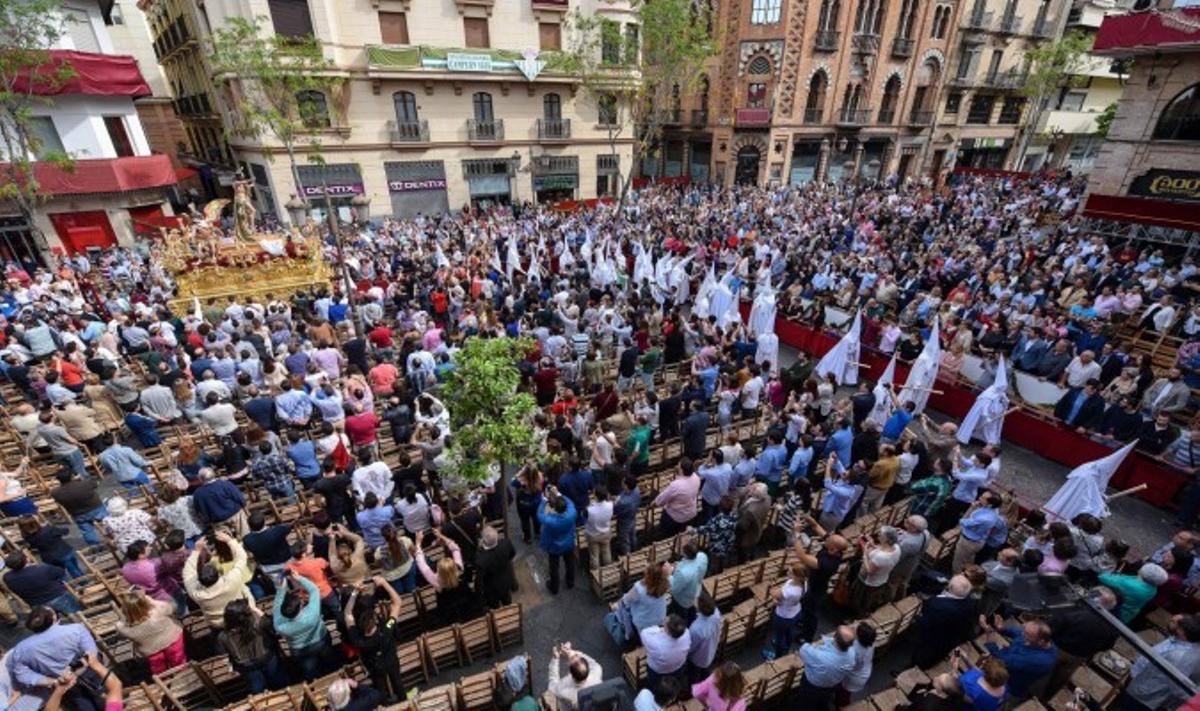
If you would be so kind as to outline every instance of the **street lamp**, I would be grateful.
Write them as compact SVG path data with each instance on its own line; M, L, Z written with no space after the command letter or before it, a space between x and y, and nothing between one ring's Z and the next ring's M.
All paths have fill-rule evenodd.
M354 209L359 221L364 222L368 222L370 218L370 208L371 198L364 194L360 194L351 199L351 204Z

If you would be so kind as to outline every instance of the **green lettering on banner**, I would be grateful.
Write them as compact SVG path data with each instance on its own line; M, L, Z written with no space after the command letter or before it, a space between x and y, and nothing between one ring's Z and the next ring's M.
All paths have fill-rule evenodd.
M535 176L534 181L534 187L536 191L551 190L574 190L577 186L577 175L550 175L548 176Z
M448 70L455 71L492 72L492 59L490 55L486 54L447 53L446 58L446 65Z

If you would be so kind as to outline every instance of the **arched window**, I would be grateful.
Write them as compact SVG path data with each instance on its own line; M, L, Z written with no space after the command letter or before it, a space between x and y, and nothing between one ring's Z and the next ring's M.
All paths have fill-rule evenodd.
M556 93L547 93L543 99L543 118L549 120L557 120L561 119L561 97Z
M311 129L328 128L331 124L326 95L321 92L314 90L307 90L296 93L297 110L301 121L304 126Z
M702 110L707 110L709 102L710 83L706 76L702 76L699 81L698 91L699 101L699 108Z
M901 21L898 36L905 39L912 39L912 35L916 24L917 13L919 8L919 0L905 0L901 10Z
M840 6L839 0L823 0L820 11L818 27L818 31L833 31L837 29L838 17Z
M805 123L819 123L825 102L827 79L824 71L817 71L810 81L808 95L806 99L804 119Z
M415 96L412 92L402 91L394 93L393 98L396 117L397 122L401 124L412 124L418 122L419 118L416 103Z
M890 124L894 122L896 109L898 104L901 82L898 76L893 75L886 82L880 104L879 123L884 124Z
M492 98L490 94L486 92L478 92L473 95L473 109L474 117L477 121L484 122L490 122L494 120Z
M856 17L855 32L861 34L879 34L882 18L885 13L883 0L861 0Z
M1179 94L1169 103L1160 116L1153 135L1154 139L1200 141L1200 84L1194 84Z
M753 75L767 75L771 74L771 62L766 56L760 55L750 61L747 69L747 73Z

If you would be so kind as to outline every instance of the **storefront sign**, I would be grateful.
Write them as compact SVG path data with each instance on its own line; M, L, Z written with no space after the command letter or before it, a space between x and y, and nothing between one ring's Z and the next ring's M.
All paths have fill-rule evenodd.
M1190 171L1152 169L1133 181L1128 191L1129 195L1167 199L1194 201L1200 201L1200 172Z
M309 185L303 186L303 193L306 198L317 197L321 197L327 194L331 197L336 197L351 196L365 193L364 187L362 183L354 183L352 184L314 185Z
M577 175L549 175L547 176L535 176L533 182L535 191L556 190L574 190L577 186Z
M393 180L388 182L389 192L402 192L432 190L445 190L448 182L444 179L427 179L425 180Z
M492 59L490 55L486 54L447 53L446 62L447 69L453 71L488 72L492 71Z

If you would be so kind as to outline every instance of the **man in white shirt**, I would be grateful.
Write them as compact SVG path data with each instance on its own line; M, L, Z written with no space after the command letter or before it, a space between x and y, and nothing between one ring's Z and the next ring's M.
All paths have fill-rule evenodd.
M646 684L650 688L655 688L661 678L679 676L688 660L691 644L690 634L685 620L678 615L671 614L662 625L645 628L640 633L640 638L646 652L648 670Z
M743 415L749 417L757 416L760 398L765 386L761 377L759 366L756 364L751 366L751 373L752 377L743 385L741 391Z
M360 502L368 492L374 492L381 502L387 502L392 495L395 484L389 467L382 460L357 467L352 474L352 487Z
M1064 371L1059 384L1071 388L1081 388L1090 380L1099 380L1102 368L1099 363L1095 362L1095 353L1090 350L1084 350L1070 362Z
M548 690L557 700L560 708L572 710L577 708L577 697L580 690L599 684L602 679L602 666L587 654L573 650L568 642L555 648L549 664L548 681ZM569 666L569 674L560 676L560 662L565 659Z

